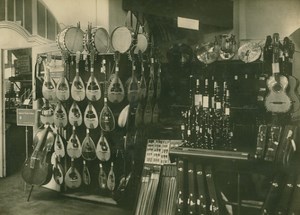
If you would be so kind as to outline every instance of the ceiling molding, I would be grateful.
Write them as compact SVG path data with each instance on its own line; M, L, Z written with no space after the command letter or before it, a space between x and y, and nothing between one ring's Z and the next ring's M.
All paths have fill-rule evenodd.
M8 21L1 21L0 24L0 30L2 29L6 29L11 30L15 32L21 36L30 44L32 44L32 46L40 45L49 43L54 41L49 40L38 35L32 35L24 28L18 24L14 22ZM6 42L2 40L1 42Z

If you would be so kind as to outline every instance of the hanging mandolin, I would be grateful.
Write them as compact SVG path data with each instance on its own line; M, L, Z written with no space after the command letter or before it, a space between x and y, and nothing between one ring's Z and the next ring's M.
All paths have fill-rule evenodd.
M124 87L119 77L119 67L120 53L118 52L116 52L114 56L115 56L115 63L116 61L115 69L115 73L114 73L110 83L108 87L108 100L113 103L118 103L122 102L125 96Z
M89 129L86 129L86 136L83 141L82 144L82 157L86 160L94 160L96 157L96 148L95 144L93 140L90 136L89 131Z
M71 94L72 98L76 101L82 101L85 97L85 89L84 84L82 79L79 75L79 67L80 57L80 53L78 50L76 53L76 74L72 83L71 90Z
M86 88L86 94L87 98L91 101L98 101L101 97L101 89L99 84L94 74L94 67L95 55L95 51L93 48L92 51L90 53L91 69L90 67L90 75Z
M64 65L64 72L62 73L60 78L56 86L56 96L59 100L64 101L68 100L70 95L70 92L68 80L66 78L67 71L68 65L68 60L69 56L67 52L63 52L62 56L62 60Z

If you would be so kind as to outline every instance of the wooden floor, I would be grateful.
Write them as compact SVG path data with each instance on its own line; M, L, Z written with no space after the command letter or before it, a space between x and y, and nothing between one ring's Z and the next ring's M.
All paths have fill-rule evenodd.
M43 187L34 187L29 203L27 199L30 187L27 187L26 192L25 189L24 183L19 173L14 173L16 174L11 175L6 178L0 178L0 215L83 215L81 214L88 215L102 214L105 215L127 215L132 214L132 212L118 207L104 204L80 200L64 196L54 191L47 189Z

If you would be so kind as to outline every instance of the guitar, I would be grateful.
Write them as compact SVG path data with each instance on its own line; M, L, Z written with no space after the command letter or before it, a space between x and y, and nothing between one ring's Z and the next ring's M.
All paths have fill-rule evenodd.
M98 127L98 121L99 123L97 113L94 107L91 102L89 102L85 110L84 115L84 123L86 127L90 129L94 129Z
M56 156L60 157L64 157L65 155L65 139L64 141L59 133L57 133L55 138L54 147L54 151L56 155Z
M39 186L47 183L50 181L52 173L51 170L51 165L48 164L47 159L48 153L50 152L53 145L54 140L54 136L53 132L49 130L48 126L47 126L40 132L41 138L38 138L38 143L36 143L36 145L32 154L25 162L21 173L23 180L27 183L31 185L35 185Z
M48 54L47 57L47 62L46 64L44 60L42 61L43 63L45 72L44 75L44 80L42 88L42 94L45 99L50 100L55 100L56 98L56 94L55 90L56 88L55 84L53 80L50 76L50 64L52 60L50 54Z
M110 159L111 155L111 153L109 145L106 138L105 139L104 133L105 132L101 131L101 135L98 141L96 148L96 154L97 158L101 161L108 161Z
M95 144L93 140L90 136L89 133L89 129L86 129L86 136L83 141L82 144L82 157L86 160L94 160L96 157L96 149Z
M139 93L138 95L139 86L135 73L136 68L135 63L133 51L131 51L129 57L132 63L132 72L131 76L128 81L127 94L127 98L129 103L132 104L136 103L138 100Z
M54 111L54 124L59 128L65 127L67 124L68 123L66 110L65 109L63 105L62 106L61 102L58 102L56 107Z
M93 49L90 53L91 68L90 69L90 75L89 79L87 83L86 90L86 97L91 101L96 101L100 99L101 97L101 89L99 84L95 76L94 75L94 68L95 54L95 50Z
M73 126L73 129L72 134L68 141L67 146L67 154L72 158L78 158L80 157L82 153L82 149L81 144L77 135L75 131L75 126Z
M71 107L70 106L70 110L68 114L69 122L72 126L76 126L76 127L81 125L83 120L82 114L81 111L78 106L76 102L74 101Z
M289 111L291 107L291 101L287 94L286 93L286 89L288 85L288 79L284 76L279 73L280 72L278 59L280 50L279 49L279 35L278 33L274 33L273 38L273 51L272 76L269 77L267 81L267 85L269 90L268 96L267 94L265 101L266 110L275 113L284 113Z
M63 183L64 177L64 173L62 165L59 163L59 159L60 157L55 154L57 153L53 153L51 158L51 162L53 165L53 167L52 172L54 181L59 185L61 185Z
M54 121L54 111L52 105L50 105L48 100L44 98L43 99L44 104L41 110L41 113L40 118L41 122L45 125L48 124L52 124Z
M288 73L287 71L292 69L292 67L290 63L290 58L291 60L294 50L294 45L291 40L287 37L285 37L283 41L283 51L282 64L283 74L287 75L288 79L289 87L287 93L290 99L291 99L292 105L290 111L292 113L293 113L297 112L300 108L300 101L298 93L299 81L296 77Z
M71 158L71 165L67 172L66 171L65 178L65 184L68 188L73 189L80 187L81 183L82 183L82 179L80 174L76 167L74 167L74 158Z
M100 168L98 177L98 181L100 189L104 190L105 188L106 190L107 182L107 176L105 172L101 163L99 163L99 168Z
M114 73L111 81L108 87L108 100L113 103L119 103L123 101L125 95L124 88L124 87L120 79L118 74L119 72L119 66L120 54L121 53L117 52L115 54L115 63L116 61L115 69L115 73Z
M82 175L83 183L86 185L90 185L91 181L90 173L88 168L86 164L86 162L87 161L83 160L83 166Z
M79 75L79 67L80 57L80 53L78 50L76 53L76 74L72 83L71 88L71 95L73 99L73 100L78 101L82 101L85 97L85 89L84 84L82 79Z
M115 187L115 175L113 169L113 162L111 162L111 165L110 170L108 176L107 183L107 187L110 191L114 191Z
M99 115L99 122L100 128L104 131L113 131L115 128L115 119L113 114L107 103L107 95L106 84L106 80L105 82L105 87L104 85L105 90L104 95L104 105ZM105 76L105 81L106 79L106 74Z
M68 65L68 56L67 52L63 52L62 60L64 65L64 71L61 76L56 86L56 96L59 100L64 101L68 100L70 95L70 90L68 81L65 76L66 76Z
M139 51L139 56L141 64L141 76L139 81L138 90L139 100L141 101L145 100L145 99L147 95L147 85L144 72L144 62L143 58L142 53L143 52Z

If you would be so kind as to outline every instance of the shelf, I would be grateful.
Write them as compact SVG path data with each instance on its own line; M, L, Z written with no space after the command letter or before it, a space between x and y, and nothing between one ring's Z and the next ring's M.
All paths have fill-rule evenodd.
M177 156L184 156L202 158L216 158L220 159L239 160L250 160L250 154L247 152L241 152L229 151L219 150L199 149L183 147L176 147L178 148L174 148L170 149L170 155Z

